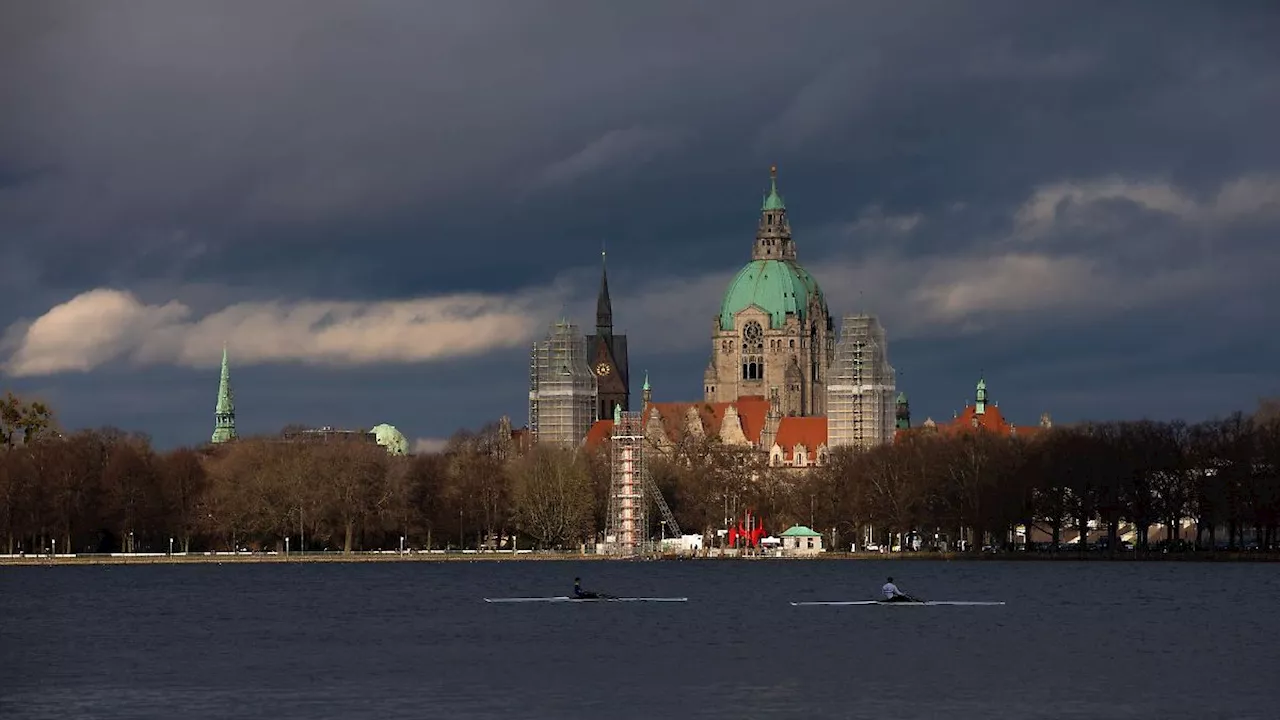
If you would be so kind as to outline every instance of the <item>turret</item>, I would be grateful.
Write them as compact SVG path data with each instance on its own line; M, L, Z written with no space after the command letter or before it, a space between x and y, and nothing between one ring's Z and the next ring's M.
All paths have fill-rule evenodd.
M760 449L770 453L775 443L783 414L778 387L771 387L769 397L769 409L766 415L760 438Z
M905 430L911 428L909 403L905 392L900 392L896 399L896 408L895 412L896 422L896 429L901 430Z
M979 379L976 389L976 394L975 415L981 415L985 414L987 402L987 391L984 377Z
M642 401L644 406L648 406L651 401L651 388L647 371L646 370L642 390Z
M785 203L777 190L777 166L772 166L770 170L770 190L764 197L759 225L752 255L752 260L796 260L796 253L787 217Z

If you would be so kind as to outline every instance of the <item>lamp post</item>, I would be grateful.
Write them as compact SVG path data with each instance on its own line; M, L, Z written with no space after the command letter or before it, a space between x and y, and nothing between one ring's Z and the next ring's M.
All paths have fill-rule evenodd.
M287 558L289 554L290 542L290 537L286 535L285 542L285 547L286 545L285 552Z
M173 555L173 551L174 539L172 536L169 539L169 548L168 553L171 557Z
M51 557L56 557L56 538L51 538L52 548Z
M402 534L400 537L400 553L403 555L405 551L405 538Z
M129 543L129 547L128 552L133 554L134 550L134 535L133 531L129 531L128 536Z

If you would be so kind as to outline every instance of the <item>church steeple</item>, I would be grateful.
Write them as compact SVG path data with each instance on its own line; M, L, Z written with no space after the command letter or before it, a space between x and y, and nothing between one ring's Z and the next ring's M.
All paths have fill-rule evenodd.
M605 261L605 251L601 251L602 264L602 279L597 302L597 334L603 336L612 335L612 311L607 279L607 267Z
M909 402L905 392L900 392L896 399L896 408L895 412L896 420L896 428L899 430L905 430L911 427Z
M752 255L752 260L796 260L796 253L787 216L785 203L777 189L777 165L770 167L770 191L765 195L762 205L761 216Z
M219 388L215 410L215 427L211 440L215 444L223 443L233 440L237 437L235 426L235 414L233 394L230 384L228 354L224 344L221 366Z
M975 415L981 415L985 414L987 402L987 390L984 378L980 378L976 388L976 396Z

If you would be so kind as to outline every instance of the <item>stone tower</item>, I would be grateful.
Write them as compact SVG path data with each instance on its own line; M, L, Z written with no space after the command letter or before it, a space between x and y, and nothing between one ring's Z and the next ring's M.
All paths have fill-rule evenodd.
M596 419L608 419L613 417L615 408L619 408L623 411L629 411L629 368L626 335L613 334L612 310L607 278L607 268L604 263L604 255L602 251L602 279L597 301L596 334L586 336L588 357L592 370L596 374L598 393Z
M218 444L227 442L236 438L234 399L229 377L229 367L227 351L224 345L221 366L219 389L215 409L215 428L211 439L212 443Z
M771 398L776 388L781 413L786 416L820 416L826 414L826 385L835 350L834 328L824 296L815 279L798 262L785 203L777 189L777 168L772 167L769 191L764 198L750 262L738 273L728 287L712 329L712 355L704 375L704 397L707 402L727 402L749 395Z

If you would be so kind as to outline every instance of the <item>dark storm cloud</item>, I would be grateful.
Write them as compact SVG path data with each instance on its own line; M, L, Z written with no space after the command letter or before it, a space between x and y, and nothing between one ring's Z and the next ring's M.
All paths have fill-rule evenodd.
M1274 269L1266 249L1279 225L1267 202L1280 166L1280 63L1273 48L1278 14L1270 4L959 3L747 2L719 5L550 2L348 3L305 1L245 5L163 2L5 4L0 18L0 298L5 326L97 287L128 289L153 306L180 299L198 316L245 300L378 300L467 292L517 292L569 273L587 315L598 249L608 245L620 321L654 346L705 331L720 278L746 259L767 165L778 162L802 253L843 313L867 300L892 318L888 281L965 279L987 254L1038 253L1046 262L990 262L993 274L1127 283L1132 298L1106 307L1108 315L1148 297L1200 292L1188 316L1216 318L1229 343L1254 322L1274 322L1275 290L1258 279ZM981 328L983 335L932 346L913 328L939 327L905 297L890 336L904 338L898 368L919 366L921 408L945 386L967 394L976 365L1014 377L1020 367L1057 366L1040 342L984 360L994 331L1035 343L1035 316L995 324L956 314L956 328ZM1081 363L1110 336L1155 337L1155 324L1136 315L1130 324L1071 325ZM696 394L703 358L674 344L658 365L681 375L681 395ZM1012 390L1048 400L1070 393L1041 371ZM1231 183L1252 176L1255 198L1246 214L1219 199ZM1018 211L1040 196L1052 221L1030 234L1018 225ZM947 308L998 305L957 282ZM374 377L358 384L394 412L399 394ZM1044 309L1007 277L1000 289L1033 311ZM1144 401L1115 395L1104 415ZM439 424L471 423L493 403ZM1120 384L1134 369L1117 365L1108 380ZM667 273L693 279L661 289ZM508 364L520 365L519 352L501 351Z

